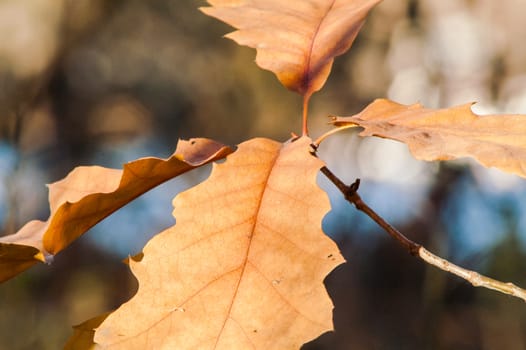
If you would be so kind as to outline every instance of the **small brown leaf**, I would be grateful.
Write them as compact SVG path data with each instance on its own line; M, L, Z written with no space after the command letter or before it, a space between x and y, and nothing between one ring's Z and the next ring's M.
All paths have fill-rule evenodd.
M95 330L107 317L110 313L108 312L88 320L78 325L74 326L74 332L72 336L68 340L64 347L64 350L91 350L96 349L96 345L93 341Z
M283 144L267 139L254 139L241 144L236 152L227 157L226 163L215 165L209 180L177 196L174 200L174 214L177 224L156 236L146 245L141 261L130 260L129 265L139 282L139 289L135 296L107 318L96 331L95 342L104 348L121 349L294 349L332 328L332 304L323 284L323 279L336 266L344 262L337 246L321 231L321 220L330 207L327 195L316 185L316 176L323 162L309 154L310 139L303 137L292 143Z
M111 169L96 166L76 168L64 179L49 185L50 218L45 222L36 220L28 223L13 235L0 237L0 264L3 268L0 274L0 282L7 280L33 265L39 260L48 262L57 253L63 249L97 223L118 209L150 189L174 177L214 160L221 159L233 151L229 148L209 139L194 139L189 141L180 141L174 154L169 159L143 158L125 164L123 170Z
M344 53L349 49L362 26L368 12L382 0L289 0L285 1L273 0L207 0L212 7L200 8L204 13L227 23L238 29L226 36L239 44L257 49L256 62L260 67L274 72L284 86L308 98L313 93L321 89L329 75L334 58Z
M364 136L377 136L400 141L406 143L415 158L428 161L456 159L462 157L473 157L486 167L495 167L503 171L526 177L526 115L498 115L478 116L471 111L470 104L444 109L429 109L417 104L407 106L383 99L378 99L357 115L346 117L335 117L332 123L338 126L354 124L365 128L359 135Z

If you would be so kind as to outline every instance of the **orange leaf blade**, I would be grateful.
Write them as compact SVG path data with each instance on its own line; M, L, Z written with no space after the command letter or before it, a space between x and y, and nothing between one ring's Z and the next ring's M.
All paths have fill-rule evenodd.
M5 281L29 268L37 263L38 261L35 257L39 252L39 250L32 246L18 244L2 243L0 245L0 281Z
M0 237L0 248L3 252L0 256L0 263L11 268L0 275L0 282L7 280L33 265L37 260L48 261L56 254L100 221L137 197L158 185L174 177L212 161L223 158L233 150L209 139L194 139L190 141L179 141L177 149L169 159L152 158L142 158L125 164L123 170L111 169L96 166L88 167L77 167L64 179L49 185L50 218L45 222L32 220L16 233L8 236ZM23 255L15 252L21 251L20 245L35 248L37 253L30 256L31 249L25 249Z
M334 58L344 53L349 49L362 26L368 12L382 0L290 0L286 1L252 0L239 1L225 0L207 0L212 7L200 8L204 13L227 23L239 30L226 35L239 44L257 49L256 63L262 68L272 71L285 87L307 97L322 88L330 72Z
M503 171L526 177L526 115L498 115L478 116L471 111L470 104L444 109L428 109L418 104L412 105L404 105L380 98L372 103L357 115L349 117L335 117L332 123L338 126L352 124L359 125L365 129L359 135L364 136L376 136L392 139L406 143L415 158L428 161L439 160L447 160L465 157L472 157L486 167L494 167Z
M330 207L327 196L316 184L316 174L323 163L308 153L309 139L302 138L297 141L284 145L268 139L255 139L244 143L222 164L216 165L209 179L200 185L178 195L174 200L176 225L153 238L146 246L141 262L130 261L130 266L139 281L139 289L136 295L107 318L96 332L95 342L103 346L126 349L159 348L196 349L289 349L296 348L332 328L332 303L325 290L323 280L328 273L343 261L336 244L321 232L321 220Z
M214 160L223 158L233 150L217 142L207 139L193 139L189 141L180 140L176 150L172 156L167 159L161 159L153 157L142 158L124 165L123 170L110 169L99 167L78 167L63 180L50 185L50 199L51 207L57 206L56 202L61 204L52 217L49 227L43 238L44 249L52 254L56 254L94 225L118 209L145 192L170 179Z

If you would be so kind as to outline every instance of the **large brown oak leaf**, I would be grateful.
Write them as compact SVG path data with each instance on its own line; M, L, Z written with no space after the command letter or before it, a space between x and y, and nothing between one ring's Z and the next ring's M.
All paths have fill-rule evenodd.
M137 294L108 317L95 332L95 343L105 349L297 349L304 343L332 328L332 303L323 285L323 280L332 269L343 262L337 245L321 231L321 220L329 209L328 196L316 185L316 176L323 163L309 153L310 138L304 138L284 144L267 139L254 139L241 144L236 152L227 157L226 163L215 165L209 180L179 195L174 200L176 225L153 238L144 249L142 259L130 260L130 267L140 283Z

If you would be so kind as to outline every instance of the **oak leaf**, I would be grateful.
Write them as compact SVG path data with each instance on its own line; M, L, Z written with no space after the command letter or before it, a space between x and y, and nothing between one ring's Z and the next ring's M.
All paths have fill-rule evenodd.
M346 52L351 46L363 24L367 14L380 0L237 0L207 0L211 7L200 8L204 13L223 21L239 30L225 35L239 44L257 49L256 63L262 68L272 71L284 86L308 98L323 86L330 72L334 58Z
M463 157L472 157L485 166L498 168L503 171L526 177L526 115L495 115L479 116L473 113L469 104L443 109L428 109L419 104L407 105L402 105L386 99L377 99L361 112L353 116L347 117L334 117L332 123L337 126L356 125L365 128L359 135L364 136L377 136L400 141L406 143L415 158L428 161L437 160L448 160Z
M210 179L174 198L176 225L154 237L145 247L141 261L130 260L128 264L140 283L137 294L108 317L96 331L94 341L104 349L294 349L332 328L332 303L323 285L323 279L336 266L344 262L337 245L321 231L321 220L330 207L327 196L316 184L316 175L323 163L309 153L310 139L303 137L294 142L283 144L267 139L254 139L241 144L236 152L228 156L225 164L215 164Z
M7 280L35 264L39 261L50 262L54 255L63 249L97 223L118 209L150 189L174 177L207 163L224 157L232 151L229 147L208 139L193 139L189 141L180 141L173 155L167 159L163 159L151 157L143 158L125 164L123 170L105 168L97 166L77 167L64 179L49 185L50 218L46 221L33 220L29 222L13 235L0 237L0 282Z

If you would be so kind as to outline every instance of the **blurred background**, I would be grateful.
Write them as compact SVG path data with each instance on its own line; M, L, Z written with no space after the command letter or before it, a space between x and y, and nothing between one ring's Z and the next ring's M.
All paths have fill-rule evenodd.
M46 184L59 180L77 165L98 165L121 168L123 163L145 156L169 157L179 138L208 137L233 145L258 135L285 141L292 131L300 133L301 98L281 87L274 75L258 68L254 62L255 52L220 37L232 29L196 10L205 1L177 0L0 0L0 235L12 234L30 219L48 219ZM350 52L336 59L332 73L323 91L312 97L309 127L314 138L330 128L326 124L328 114L349 115L356 113L377 97L387 97L402 103L420 102L433 109L476 101L476 113L526 113L526 52L525 1L513 0L385 0L373 12ZM324 220L325 231L335 239L349 263L338 268L325 280L335 306L335 332L327 333L303 347L309 349L526 349L526 308L520 300L470 286L466 282L425 265L406 252L363 215L354 210L329 183L320 177L320 184L329 192L334 209ZM362 180L361 193L364 200L409 237L459 265L526 288L526 200L526 183L523 179L482 167L469 160L426 164L412 159L404 144L378 139L361 139L352 131L329 138L320 148L320 155L337 175L349 183L359 176ZM116 307L133 295L138 284L120 259L138 252L151 236L174 224L171 201L175 194L204 179L208 173L208 167L169 182L148 193L105 220L56 257L52 266L39 265L0 285L0 349L60 349L71 334L71 326Z

